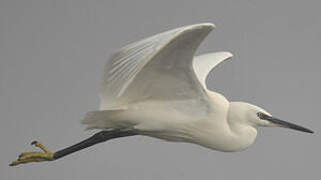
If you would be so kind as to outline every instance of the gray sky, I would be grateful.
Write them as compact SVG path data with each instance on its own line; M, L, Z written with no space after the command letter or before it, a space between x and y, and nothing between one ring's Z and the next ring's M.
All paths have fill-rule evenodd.
M135 179L139 180L184 179L317 179L320 175L321 146L320 142L321 62L321 24L320 1L314 0L260 1L248 0L244 1L232 0L183 1L163 0L111 0L107 1L67 0L0 0L0 140L1 144L0 163L1 179L13 180L62 179ZM14 167L7 166L20 152L34 150L28 143L37 139L54 151L71 145L90 136L94 132L85 132L79 121L87 111L98 109L99 100L97 94L99 84L105 62L110 54L126 44L163 31L185 25L212 21L218 28L212 32L200 48L197 54L214 51L228 50L234 54L233 60L222 63L210 76L208 82L211 89L221 92L230 100L247 101L265 108L274 115L288 121L309 127L317 133L312 135L279 128L261 128L257 139L253 146L243 152L235 153L225 153L213 151L196 145L171 143L147 137L131 137L100 144L53 162L31 164Z

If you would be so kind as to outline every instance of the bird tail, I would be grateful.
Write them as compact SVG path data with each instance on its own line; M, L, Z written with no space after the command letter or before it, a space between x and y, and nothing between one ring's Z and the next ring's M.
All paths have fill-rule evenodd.
M117 115L123 111L125 110L103 110L101 111L93 111L87 112L85 116L82 120L81 123L85 125L86 125L86 129L115 129L122 128L120 124L116 121L117 117Z

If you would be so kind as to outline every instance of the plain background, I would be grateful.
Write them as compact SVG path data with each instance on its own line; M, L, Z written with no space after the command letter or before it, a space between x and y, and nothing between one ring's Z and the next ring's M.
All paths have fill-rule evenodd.
M139 180L184 179L320 179L321 143L320 139L321 63L321 24L320 1L289 0L285 1L225 0L189 1L157 0L105 0L88 1L84 0L0 0L0 140L1 144L0 159L0 175L2 180L87 179L135 179ZM147 137L133 137L120 139L97 145L53 162L37 163L12 167L7 166L21 152L34 150L28 143L37 139L54 151L71 145L90 136L93 132L86 132L79 121L87 111L98 109L99 100L97 94L100 78L103 72L103 66L110 54L126 44L163 31L182 26L202 22L214 22L217 27L200 47L197 54L224 50L231 51L234 55L233 59L222 64L210 75L208 82L211 89L223 93L229 100L250 102L266 109L274 115L282 119L309 127L317 132L313 135L279 128L261 128L257 139L253 146L243 152L229 153L216 152L196 145L180 143L171 143Z

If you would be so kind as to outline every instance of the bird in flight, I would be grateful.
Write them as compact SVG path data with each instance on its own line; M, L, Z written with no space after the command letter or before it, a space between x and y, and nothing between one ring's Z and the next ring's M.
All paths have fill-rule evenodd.
M99 95L101 100L100 109L96 111L89 111L81 122L89 129L99 129L100 131L87 139L64 149L52 152L39 142L35 141L31 143L44 151L42 152L27 152L20 154L17 160L12 162L11 166L32 162L52 161L88 147L111 139L139 135L149 136L173 142L185 142L192 143L218 151L230 152L241 151L249 147L257 137L257 127L282 127L310 133L314 132L298 125L284 121L274 117L265 110L257 106L244 102L230 102L221 94L209 90L206 85L206 77L210 71L223 61L232 58L231 52L218 52L194 56L195 51L203 40L214 28L214 24L208 23L203 23L182 27L155 35L137 42L127 45L112 55L106 64Z

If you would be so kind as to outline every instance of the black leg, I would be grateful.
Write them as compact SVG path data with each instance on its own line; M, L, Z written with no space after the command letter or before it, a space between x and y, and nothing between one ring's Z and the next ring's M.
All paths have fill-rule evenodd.
M130 136L137 135L137 133L131 130L124 131L122 130L113 130L109 131L102 131L95 134L89 138L74 145L58 151L53 154L53 156L54 160L58 159L67 155L83 149L108 140L116 138Z
M58 151L54 153L50 151L43 145L41 143L36 141L32 142L32 145L34 145L39 148L44 152L25 152L20 154L17 160L13 161L10 165L11 166L16 166L20 164L23 164L33 162L37 162L50 161L58 159L63 157L67 155L83 149L94 145L111 139L122 137L137 135L138 133L132 130L112 130L108 131L102 131L95 134L91 137L85 140L74 145Z

